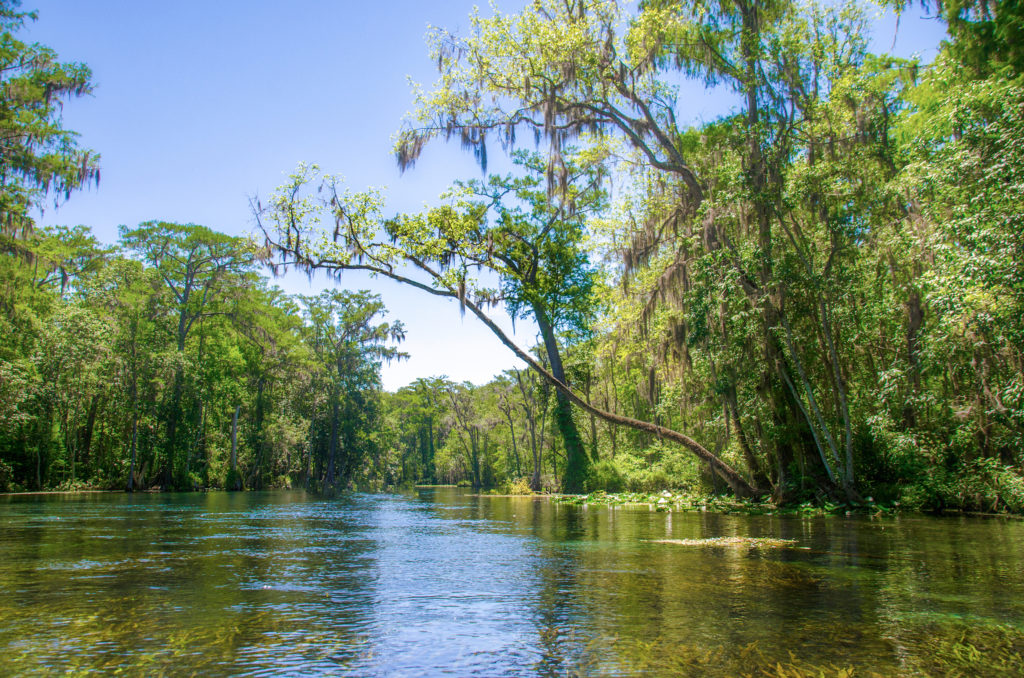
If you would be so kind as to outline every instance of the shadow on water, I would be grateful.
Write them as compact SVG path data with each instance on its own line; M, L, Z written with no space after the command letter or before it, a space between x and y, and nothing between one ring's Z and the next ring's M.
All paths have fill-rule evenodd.
M8 673L60 673L122 669L130 673L422 675L860 675L1021 675L1024 664L1024 524L997 520L912 518L886 520L685 514L551 504L543 498L474 496L453 488L428 488L404 495L350 495L324 501L298 492L5 497L0 505L0 663ZM658 540L697 540L725 536L789 539L791 547L681 545Z

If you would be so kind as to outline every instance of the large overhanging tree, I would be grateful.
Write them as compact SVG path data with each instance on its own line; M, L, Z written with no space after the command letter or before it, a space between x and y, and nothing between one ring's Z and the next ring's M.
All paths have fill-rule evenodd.
M315 165L302 165L275 194L267 206L257 201L253 209L268 246L278 255L278 266L288 266L340 276L345 271L360 270L383 276L433 295L459 300L460 306L480 319L510 350L556 387L566 401L612 424L627 426L682 444L711 467L739 496L754 496L764 493L728 464L687 435L650 422L629 418L595 407L510 338L486 312L490 305L510 301L515 313L528 307L568 319L572 315L573 299L560 299L554 284L569 285L582 266L572 258L572 241L581 224L568 208L571 204L583 210L601 200L592 182L567 181L558 201L550 202L538 188L537 177L493 179L484 183L474 182L456 187L445 205L419 214L385 218L383 196L379 191L349 192L335 176L322 174ZM563 478L564 491L581 492L586 456L581 443L578 451L585 459L569 460L570 472ZM502 282L501 290L487 288L478 274L483 269L497 274ZM527 207L510 208L504 199L510 193ZM566 163L567 177L582 178Z
M524 137L549 144L548 178L553 191L565 190L569 178L563 151L580 136L617 140L666 185L676 204L648 216L625 249L626 273L649 265L654 254L673 248L679 231L702 232L707 249L721 252L722 270L759 320L757 369L774 430L788 432L773 439L772 450L776 463L775 489L784 497L795 446L817 449L829 476L822 489L855 498L853 442L843 365L834 349L825 357L836 384L836 418L843 430L842 440L833 441L823 417L808 414L796 385L806 382L788 335L784 274L778 266L780 231L784 229L786 172L824 83L837 76L836 64L851 65L859 53L859 15L845 7L830 12L812 6L804 9L787 0L732 0L728 2L645 0L634 15L614 0L537 0L515 15L473 16L470 35L462 37L437 29L430 36L440 78L430 90L418 90L415 110L398 136L396 151L399 167L410 168L431 140L458 139L486 167L489 142L510 150ZM678 117L674 83L682 76L735 93L740 111L728 119L729 133L718 140L720 153L738 153L741 159L736 205L726 206L736 214L751 247L743 254L712 192L713 179L703 174L702 147ZM681 296L672 288L692 253L680 246L655 292L661 296ZM745 458L757 485L766 482L760 465L744 444ZM831 310L824 296L819 303L826 335ZM827 455L820 438L830 440Z
M781 183L775 170L791 149L792 115L784 96L787 76L801 69L800 63L768 59L782 32L772 29L795 11L791 3L779 0L708 3L645 2L634 17L612 0L538 0L514 15L474 16L471 34L463 39L439 29L430 36L441 79L430 91L418 91L416 111L400 134L395 148L399 165L409 169L431 140L456 138L473 151L485 171L489 141L511 150L521 136L548 143L547 182L550 195L566 195L574 189L566 149L582 135L619 138L652 169L678 184L677 203L666 220L658 218L639 231L626 253L627 267L642 266L680 222L707 221L714 243L730 242L719 225L701 213L707 188L682 140L686 127L677 121L674 90L662 77L671 70L736 91L745 107L736 124L745 152L744 188L750 201L747 217L757 233L757 256L748 262L726 255L751 306L762 319L762 366L779 428L800 429L799 404L784 383L797 381L780 337L783 315L773 284L772 244L774 215ZM407 246L422 239L409 225L394 224L376 265L410 264L428 274L430 289L466 299L465 270L473 258L451 268L448 249L459 251L474 219L444 231L431 223L434 250L419 252ZM757 493L765 480L757 464L747 461L755 481L753 486L698 444L700 455L741 494ZM365 242L355 242L344 227L335 227L333 236L319 241L346 241L348 249L369 262ZM854 495L848 417L843 485L848 496ZM792 440L779 439L775 450L782 487ZM311 242L298 229L292 254L300 259ZM298 223L291 214L281 235L286 248L290 243L287 230ZM301 191L302 180L290 187L293 200ZM343 211L334 197L330 208Z

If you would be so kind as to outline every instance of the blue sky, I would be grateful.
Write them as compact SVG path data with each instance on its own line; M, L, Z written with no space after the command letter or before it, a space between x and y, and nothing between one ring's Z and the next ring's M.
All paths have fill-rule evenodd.
M423 39L429 24L466 30L472 2L396 0L384 3L317 0L263 1L24 0L23 9L39 9L40 19L28 29L28 38L53 47L64 61L83 61L94 70L95 96L71 102L65 108L65 126L81 133L81 144L102 154L101 186L75 195L58 210L48 209L39 221L44 224L87 224L104 242L115 242L118 224L134 225L152 219L202 224L224 232L241 235L252 230L248 196L267 196L300 161L319 163L325 171L345 175L352 187L387 186L391 211L411 211L434 199L454 179L480 175L471 155L454 145L432 144L412 171L400 176L392 157L390 138L413 103L407 77L429 84L436 76ZM407 324L409 361L383 368L384 387L393 390L418 377L440 375L481 384L518 361L472 316L461 317L457 305L384 281L353 275L343 281L346 287L378 290L392 314ZM904 15L898 34L891 16L876 22L876 49L888 51L896 34L896 54L918 53L930 61L943 30L938 22L920 19L920 9ZM682 100L683 118L708 120L729 110L728 98L699 92ZM324 285L295 274L277 282L291 293L313 294ZM534 329L517 322L517 340L524 346L534 343ZM500 1L501 9L519 5Z

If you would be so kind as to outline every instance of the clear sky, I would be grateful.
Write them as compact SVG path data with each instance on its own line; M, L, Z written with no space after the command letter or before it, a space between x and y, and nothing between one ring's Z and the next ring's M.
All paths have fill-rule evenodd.
M468 28L469 0L364 2L345 0L175 0L23 0L23 9L39 9L40 19L28 30L28 38L55 48L63 61L83 61L94 70L95 96L70 102L65 109L65 126L81 133L81 144L102 154L101 186L77 194L58 210L48 209L39 221L44 224L87 224L103 242L114 243L119 224L135 225L151 219L202 224L229 234L252 232L248 196L269 194L300 161L315 162L328 172L344 175L355 190L370 185L387 187L390 211L417 211L456 179L480 175L473 158L455 145L432 144L412 171L400 176L392 156L390 138L413 103L407 77L429 84L436 76L423 39L429 24L456 30ZM384 387L393 390L418 377L440 375L481 384L518 361L472 316L461 317L457 305L384 281L353 275L342 280L345 287L378 290L392 315L407 324L409 361L383 368ZM919 9L903 17L898 33L891 17L880 18L875 29L875 49L905 55L920 53L929 62L943 33L941 23L921 19ZM681 99L681 119L710 120L729 110L729 98L696 90ZM324 283L293 274L277 282L290 293L315 294ZM517 341L525 347L535 342L533 326L517 322ZM498 1L502 9L522 4Z

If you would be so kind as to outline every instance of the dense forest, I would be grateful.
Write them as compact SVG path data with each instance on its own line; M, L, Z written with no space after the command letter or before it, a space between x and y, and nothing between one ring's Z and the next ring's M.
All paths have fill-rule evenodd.
M868 51L871 5L757 0L717 3L646 0L637 7L608 0L536 0L514 14L474 15L464 36L435 28L427 37L439 80L415 91L414 109L396 136L395 159L408 172L427 145L456 140L478 159L483 177L454 182L436 205L419 213L390 214L382 192L352 190L316 165L302 165L278 191L253 202L254 237L234 237L201 225L152 222L122 227L118 243L99 243L86 226L37 228L31 214L100 179L100 158L61 124L63 103L92 92L90 69L16 37L33 16L2 0L0 226L0 490L391 487L420 483L460 483L507 492L683 489L791 502L876 500L921 508L1024 512L1024 15L1018 3L954 1L933 5L949 34L930 65ZM348 270L365 270L453 301L495 331L524 364L481 386L425 377L391 394L380 388L380 364L402 358L403 327L373 291L343 291ZM685 78L736 96L732 114L691 125L676 88ZM338 286L317 296L288 296L267 277L288 268L325 272ZM538 329L535 347L517 347L490 317L496 308ZM510 172L488 174L488 155L497 153Z

